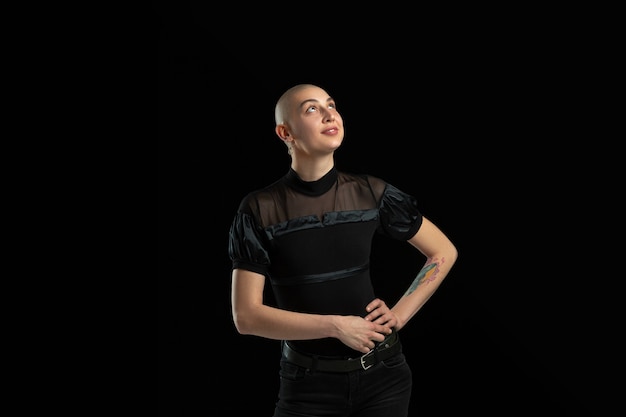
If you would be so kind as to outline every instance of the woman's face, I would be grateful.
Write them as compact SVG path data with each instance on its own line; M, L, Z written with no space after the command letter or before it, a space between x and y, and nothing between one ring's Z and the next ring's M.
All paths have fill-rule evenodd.
M293 142L295 152L303 152L310 155L314 155L318 153L326 154L335 150L342 144L344 133L343 120L337 109L334 101L325 90L318 87L310 86L294 92L289 101L289 107L287 124L289 133Z

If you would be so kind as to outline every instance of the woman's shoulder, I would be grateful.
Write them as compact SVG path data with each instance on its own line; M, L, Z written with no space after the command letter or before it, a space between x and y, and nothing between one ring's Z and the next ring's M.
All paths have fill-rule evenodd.
M348 183L352 182L359 183L373 189L373 190L377 191L377 194L383 191L387 184L387 182L381 178L377 176L366 173L355 173L347 171L339 171L339 179L340 183Z
M263 186L246 191L240 198L239 203L239 211L249 211L253 207L258 205L260 201L271 199L271 195L274 193L276 188L279 187L282 179L279 179L268 185Z

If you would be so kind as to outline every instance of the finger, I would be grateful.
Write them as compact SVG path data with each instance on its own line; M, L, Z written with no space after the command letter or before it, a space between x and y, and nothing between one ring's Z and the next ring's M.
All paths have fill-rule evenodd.
M366 306L366 310L369 314L370 313L381 306L381 305L384 306L384 302L381 300L377 298L372 301Z
M377 329L377 332L375 333L371 336L371 340L374 342L379 342L383 341L390 330L385 326L380 325Z

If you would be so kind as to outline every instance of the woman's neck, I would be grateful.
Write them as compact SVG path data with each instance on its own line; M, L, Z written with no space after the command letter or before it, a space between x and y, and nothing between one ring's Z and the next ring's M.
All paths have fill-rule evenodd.
M329 172L334 166L334 159L332 155L327 158L322 158L324 159L316 158L303 160L301 159L292 159L291 167L303 181L314 181L318 180Z

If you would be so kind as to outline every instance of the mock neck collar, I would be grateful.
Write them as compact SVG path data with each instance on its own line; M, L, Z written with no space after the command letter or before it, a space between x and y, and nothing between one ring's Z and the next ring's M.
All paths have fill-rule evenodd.
M290 187L303 194L313 196L322 195L331 189L336 182L338 175L338 173L335 166L333 166L330 171L319 179L314 181L306 181L302 180L293 168L290 168L285 177L285 181Z

